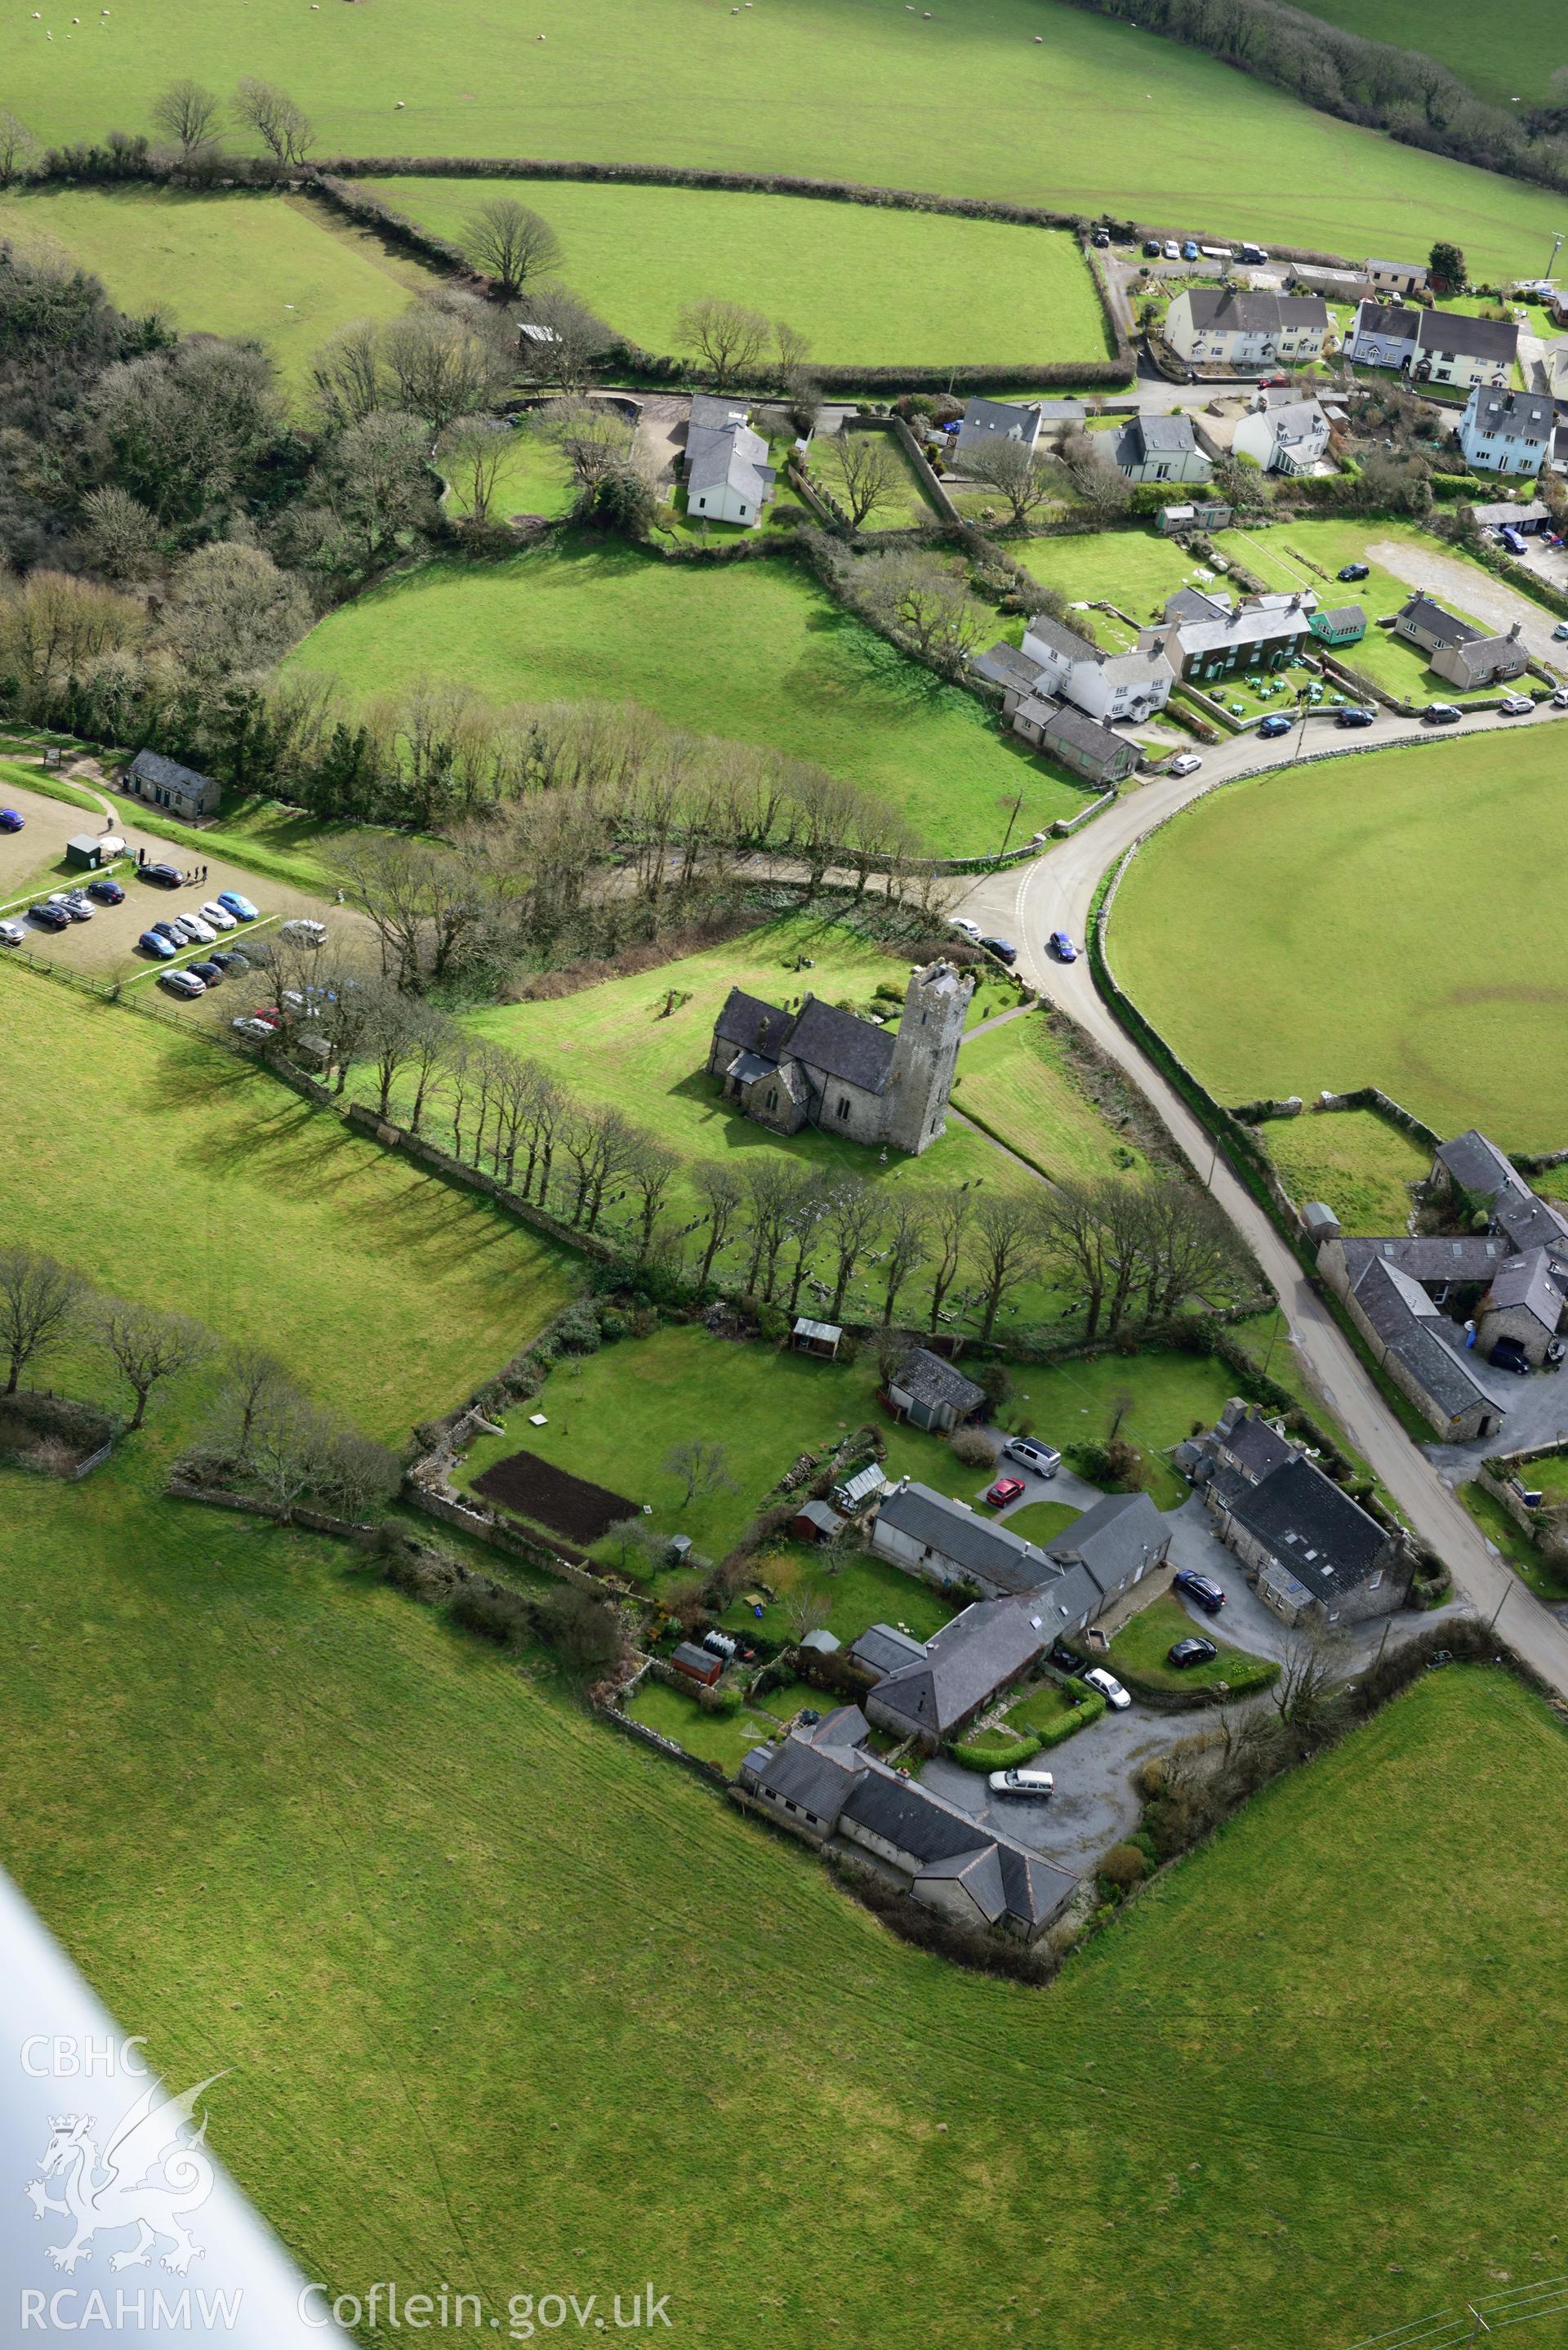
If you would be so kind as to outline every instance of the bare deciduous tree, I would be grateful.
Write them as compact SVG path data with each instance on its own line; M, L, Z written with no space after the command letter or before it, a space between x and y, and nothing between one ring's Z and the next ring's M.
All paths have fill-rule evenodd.
M878 505L909 487L900 454L882 432L870 431L848 432L843 425L828 444L831 454L831 486L843 504L852 525L857 530Z
M379 327L376 321L363 318L347 324L316 352L311 365L317 407L329 429L338 432L363 421L381 404L382 377Z
M301 107L283 90L257 78L246 76L238 83L232 107L239 124L255 132L280 163L296 166L305 161L314 138L313 123Z
M546 283L529 286L523 299L515 361L519 372L528 380L564 393L582 392L591 380L595 366L616 341L612 329L585 305L563 287Z
M636 431L608 400L568 394L547 402L533 420L533 429L564 453L578 485L591 485L630 460Z
M78 1330L88 1293L80 1274L45 1253L22 1243L0 1250L0 1348L7 1361L6 1394L17 1391L21 1376L30 1364L42 1361L66 1345Z
M128 1429L133 1432L143 1425L148 1400L155 1386L194 1367L211 1352L213 1342L209 1333L193 1319L139 1304L112 1298L100 1301L94 1312L94 1336L132 1393L136 1403Z
M727 1166L706 1162L696 1169L692 1181L707 1211L707 1232L696 1284L700 1290L707 1284L714 1261L726 1246L742 1198L742 1184Z
M1034 1195L993 1195L982 1201L975 1216L974 1253L982 1290L984 1308L981 1335L982 1340L990 1340L998 1312L1005 1299L1035 1273L1042 1224L1041 1203Z
M677 338L680 348L695 351L708 369L716 390L723 391L756 375L774 341L774 330L766 318L739 304L707 296L681 307L677 317Z
M891 1326L901 1291L913 1274L929 1256L933 1246L932 1221L929 1201L909 1191L896 1191L888 1205L884 1237L887 1243L883 1259L883 1326Z
M966 1188L954 1188L939 1195L932 1205L935 1268L933 1274L929 1327L935 1331L948 1295L958 1277L976 1202L974 1194Z
M994 491L1005 501L1013 525L1022 525L1034 511L1056 494L1062 475L1045 453L1032 450L1021 440L1000 434L963 452L960 462L963 474Z
M455 494L460 510L477 525L487 524L497 479L511 444L511 430L489 420L471 419L452 426L443 437L438 454L442 472Z
M858 1176L836 1178L831 1187L822 1226L835 1259L835 1286L828 1317L836 1322L841 1315L848 1284L864 1253L872 1245L880 1229L882 1215L881 1199L875 1186Z
M552 226L538 213L510 196L491 199L469 217L462 239L463 248L477 268L494 277L506 298L514 298L529 280L551 275L560 268L563 257L560 241Z
M992 617L971 593L964 565L910 549L894 549L861 559L853 576L853 595L875 619L907 631L925 656L943 655L954 666L979 643L991 626Z
M809 339L800 331L783 319L773 322L774 351L780 384L786 391L794 390L802 382L811 348Z
M639 1203L637 1263L641 1265L651 1249L655 1228L681 1163L676 1154L648 1137L639 1138L631 1157L628 1172L630 1188Z
M0 109L0 188L8 188L29 177L42 154L40 143L27 127L9 109Z
M151 510L119 486L111 484L90 491L82 501L90 547L97 565L119 581L137 581L151 567L157 539L157 521Z
M1302 1630L1293 1635L1282 1658L1280 1676L1271 1690L1271 1700L1281 1722L1306 1728L1318 1722L1328 1705L1336 1659L1329 1644L1316 1632Z
M486 407L505 386L513 372L515 354L502 321L483 302L462 295L445 293L425 298L381 330L380 349L400 408L423 420L438 436L461 417Z
M215 95L190 78L182 78L174 81L156 99L151 110L153 125L179 148L182 159L189 161L212 145L220 114L220 103Z
M705 1499L720 1490L733 1490L726 1446L714 1440L697 1438L685 1440L671 1447L663 1462L667 1473L679 1480L683 1487L682 1509L696 1500Z

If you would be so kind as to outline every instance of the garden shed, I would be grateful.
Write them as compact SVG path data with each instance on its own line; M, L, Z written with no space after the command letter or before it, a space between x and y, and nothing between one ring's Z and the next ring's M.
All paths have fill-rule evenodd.
M800 1316L794 1323L792 1334L792 1344L796 1349L830 1359L836 1358L843 1334L841 1326Z
M825 1501L812 1500L805 1503L791 1522L790 1532L797 1539L815 1543L831 1542L843 1529L846 1520Z
M66 865L74 869L97 869L102 861L104 836L78 834L67 839L65 853Z
M973 1417L987 1401L986 1391L942 1357L926 1347L912 1348L888 1382L888 1399L895 1410L913 1426L944 1433Z

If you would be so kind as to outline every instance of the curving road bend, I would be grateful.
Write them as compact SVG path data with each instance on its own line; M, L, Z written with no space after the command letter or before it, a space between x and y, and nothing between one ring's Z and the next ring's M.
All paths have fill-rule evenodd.
M1119 1024L1094 989L1085 955L1064 966L1045 955L1044 938L1059 926L1082 944L1099 879L1129 847L1177 809L1228 777L1292 762L1298 736L1279 746L1234 741L1205 753L1201 773L1180 779L1166 776L1127 793L1106 814L1028 864L980 878L953 905L989 933L1009 936L1019 945L1019 969L1044 997L1066 1010L1140 1089L1219 1204L1239 1229L1279 1295L1299 1357L1359 1453L1366 1459L1417 1533L1450 1567L1457 1589L1489 1620L1500 1614L1499 1637L1560 1693L1568 1697L1568 1629L1540 1604L1494 1552L1423 1451L1409 1439L1353 1347L1311 1288L1292 1250L1214 1146L1192 1112ZM1353 738L1357 746L1420 740L1425 729L1387 716ZM1554 723L1545 707L1528 719L1472 718L1446 735Z

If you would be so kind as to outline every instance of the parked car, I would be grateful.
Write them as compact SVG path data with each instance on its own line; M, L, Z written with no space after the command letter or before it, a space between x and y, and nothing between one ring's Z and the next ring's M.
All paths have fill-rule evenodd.
M258 910L250 900L238 892L225 890L218 893L216 902L235 917L242 924L258 920Z
M236 927L237 918L215 899L203 904L200 909L201 917L220 931L229 931Z
M1076 950L1068 933L1061 930L1055 930L1049 935L1048 945L1050 952L1059 961L1065 963L1075 962L1077 958Z
M1524 557L1529 552L1525 536L1518 530L1511 526L1504 526L1498 531L1498 543L1508 552L1516 557Z
M160 974L160 983L176 995L188 999L199 997L206 992L204 983L188 969L173 969Z
M1202 764L1201 758L1196 754L1183 753L1171 761L1168 772L1177 777L1184 777L1199 771Z
M193 962L186 967L203 981L204 985L210 988L222 983L225 975L223 970L215 961L206 959Z
M1524 715L1532 713L1534 706L1532 699L1526 694L1511 694L1504 697L1500 705L1501 714Z
M1293 723L1289 716L1282 712L1275 712L1268 715L1261 723L1257 730L1259 739L1263 740L1278 739L1290 733Z
M1192 1569L1181 1568L1173 1575L1173 1587L1192 1600L1209 1613L1216 1613L1224 1606L1226 1595L1223 1588L1203 1575Z
M1188 239L1182 244L1181 257L1189 263L1197 261L1199 256L1199 248L1195 240Z
M186 942L195 944L210 944L215 942L215 933L198 915L187 912L176 917L175 927Z
M1336 576L1339 582L1353 583L1366 579L1370 575L1370 567L1366 563L1352 562L1341 567Z
M1001 1476L985 1491L984 1499L988 1504L1000 1509L1008 1506L1023 1497L1026 1489L1022 1480L1010 1476Z
M31 919L43 929L56 932L68 929L70 925L70 917L63 906L47 901L30 908Z
M1002 962L1010 966L1016 962L1018 951L1015 943L998 936L984 936L978 942L994 954Z
M1106 249L1111 242L1108 231L1102 226L1095 228L1091 234L1091 244L1096 248Z
M1248 265L1258 267L1268 265L1269 258L1267 252L1258 244L1243 241L1236 247L1236 259Z
M161 932L154 929L149 929L140 934L138 943L141 951L160 960L166 960L172 957L177 951L174 942Z
M285 922L280 926L279 936L294 944L319 948L327 942L328 935L327 927L317 920L296 918Z
M1168 239L1163 243L1163 258L1168 260L1178 260L1181 257L1179 244L1175 239Z
M172 951L177 951L184 942L177 922L166 919L151 924L151 929L168 941Z
M126 893L121 884L111 877L105 876L97 879L88 885L88 894L99 902L108 905L117 905L123 902Z
M279 1029L282 1024L282 1014L276 1006L270 1006L258 1007L252 1016L266 1027L269 1033Z
M1552 706L1560 708L1568 708L1568 685L1563 685L1554 690L1552 697Z
M269 1039L275 1033L273 1024L254 1015L240 1015L232 1020L231 1025L236 1032L258 1041Z
M1434 702L1428 705L1423 715L1423 723L1433 725L1445 725L1460 722L1462 713L1456 706L1439 702Z
M1260 379L1259 389L1275 389L1287 388L1292 380L1288 375L1278 374Z
M1126 1710L1130 1707L1131 1700L1127 1692L1110 1672L1102 1667L1096 1666L1081 1670L1079 1677L1090 1687L1105 1698L1108 1705L1115 1711Z
M19 812L11 808L0 808L0 832L16 833L25 828L25 819Z
M142 879L155 886L169 889L176 889L182 886L182 876L174 866L163 862L150 862L140 868Z
M991 1773L988 1776L988 1789L993 1795L1015 1795L1047 1799L1054 1791L1054 1775L1051 1772L1015 1768Z
M13 920L0 921L0 944L9 947L16 947L24 943L26 936L24 926L19 922Z
M239 974L249 971L252 967L250 958L237 949L216 950L211 959L229 974Z
M958 931L969 939L978 942L981 935L979 925L970 918L960 916L950 917L950 927Z
M1213 1659L1220 1653L1215 1643L1199 1635L1179 1639L1167 1652L1167 1663L1179 1669L1185 1669Z
M1055 1449L1032 1438L1013 1436L1005 1441L1002 1449L1004 1457L1015 1461L1040 1477L1046 1479L1054 1478L1061 1465L1061 1454Z
M1375 723L1375 712L1361 706L1348 705L1336 713L1335 723L1338 727L1350 729L1370 727Z
M77 923L91 920L97 909L82 890L77 889L58 894L54 901L62 904L69 919Z
M1552 632L1553 640L1560 641L1568 641L1568 619L1558 624Z
M1518 1340L1503 1336L1496 1340L1490 1348L1489 1358L1494 1367L1521 1376L1528 1376L1532 1367L1523 1347Z

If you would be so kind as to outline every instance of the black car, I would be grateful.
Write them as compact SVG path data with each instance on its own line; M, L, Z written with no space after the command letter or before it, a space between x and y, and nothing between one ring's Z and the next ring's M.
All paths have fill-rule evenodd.
M1375 712L1357 706L1348 706L1337 712L1336 724L1342 728L1361 728L1369 727L1375 723Z
M1431 702L1422 715L1422 723L1430 725L1446 725L1459 723L1463 714L1456 706L1441 702Z
M1179 1669L1185 1669L1213 1659L1219 1653L1216 1644L1203 1637L1194 1636L1177 1640L1168 1651L1167 1663Z
M1010 966L1016 962L1018 952L1016 945L1008 940L994 936L981 937L980 944Z
M1084 1661L1062 1640L1057 1639L1053 1644L1049 1651L1049 1661L1061 1671L1071 1674L1081 1672Z
M1527 1376L1532 1367L1529 1357L1520 1341L1507 1336L1497 1338L1490 1349L1489 1358L1494 1367L1522 1376Z
M1223 1588L1206 1576L1191 1569L1182 1568L1173 1575L1173 1587L1210 1614L1218 1613L1224 1604L1226 1596Z
M220 950L214 951L209 960L222 971L231 975L244 973L251 969L251 959L239 950Z
M1093 231L1091 236L1091 244L1096 248L1104 249L1108 247L1111 242L1109 232L1100 226Z
M1350 563L1341 567L1337 574L1338 580L1342 582L1356 582L1367 578L1370 574L1370 567L1364 563Z
M1161 258L1163 247L1158 240L1150 239L1145 241L1142 247L1143 255L1147 258Z
M213 960L192 962L187 968L202 980L205 984L210 987L220 983L225 975L223 967Z
M182 876L177 868L168 863L151 862L140 868L142 879L162 888L177 889L182 886Z
M114 905L123 902L125 892L119 882L109 877L103 877L88 884L87 893L89 897L101 903Z
M51 931L59 931L70 928L70 917L62 905L43 902L29 909L32 919L40 926Z

